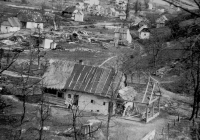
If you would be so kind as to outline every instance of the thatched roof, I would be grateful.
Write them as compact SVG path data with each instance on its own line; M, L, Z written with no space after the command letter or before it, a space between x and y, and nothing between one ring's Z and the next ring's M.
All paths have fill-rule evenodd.
M68 61L63 61L57 60L59 61L52 62L52 63L48 68L46 72L43 76L43 80L42 80L44 87L58 89L64 89L65 86L68 78L69 78L73 70L74 66L74 62Z

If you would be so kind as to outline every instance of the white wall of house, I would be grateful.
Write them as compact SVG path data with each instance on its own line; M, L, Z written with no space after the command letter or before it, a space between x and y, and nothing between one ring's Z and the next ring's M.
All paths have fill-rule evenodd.
M154 8L152 3L148 3L148 8L149 10L153 10L153 8Z
M31 29L37 28L40 27L38 28L43 29L43 23L39 23L31 22L27 22L26 27L26 28Z
M84 15L80 13L76 13L74 16L74 21L78 21L83 22L84 16Z
M1 25L1 31L2 33L15 32L20 30L20 27L14 27Z
M150 37L150 32L140 32L139 34L139 38L142 39L149 39Z
M121 20L125 20L126 19L126 15L121 15L119 17Z
M99 0L84 0L84 3L86 3L90 5L90 6L95 5L99 5Z
M125 40L129 42L127 43L132 43L132 37L130 33L130 30L127 30L126 33L115 33L114 37L116 41L117 39L124 40L125 42Z
M92 94L79 92L67 91L64 96L64 97L68 103L69 102L70 102L74 99L72 99L75 94L78 95L79 95L78 105L80 110L88 111L89 112L93 112L95 113L107 115L108 113L108 107L110 99L101 97L100 96L96 96ZM71 96L71 98L68 98L69 93ZM114 105L114 109L115 111L115 107Z
M128 43L132 43L132 37L130 33L130 30L127 30L127 39Z
M51 43L54 41L51 39L44 39L42 45L43 48L44 46L44 49L50 49L51 47Z

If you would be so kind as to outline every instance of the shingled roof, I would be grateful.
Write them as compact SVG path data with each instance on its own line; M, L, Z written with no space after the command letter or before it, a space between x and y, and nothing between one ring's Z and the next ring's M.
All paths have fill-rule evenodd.
M121 80L122 74L120 71L116 75L114 70L113 69L99 68L101 67L91 66L85 65L75 64L72 71L68 71L67 68L65 68L68 72L67 71L66 75L66 77L62 71L62 75L58 78L54 75L45 74L46 80L44 77L45 85L49 84L52 85L47 87L50 88L56 88L56 84L57 82L58 89L64 89L81 92L105 97L109 97L111 96L113 91L115 91L118 87ZM62 70L64 68L60 68L54 71L59 74L58 70ZM51 83L53 82L49 79L57 79L55 82ZM58 67L62 67L62 64L61 66ZM72 67L69 68L72 69Z
M107 97L110 97L112 93L118 86L122 76L122 73L118 72L117 76L116 74L115 76L115 71L112 69L107 69L98 67L83 65L75 64L73 71L71 75L68 79L66 83L65 89L89 93L96 95Z
M31 22L42 23L46 21L42 14L40 12L27 10L20 10L18 14L17 13L17 17L18 17L20 21L27 22Z

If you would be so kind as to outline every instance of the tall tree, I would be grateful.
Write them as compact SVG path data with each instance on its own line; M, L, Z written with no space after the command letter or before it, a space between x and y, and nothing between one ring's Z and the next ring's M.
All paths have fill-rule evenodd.
M148 7L149 1L150 0L144 0L144 4L146 9L150 8Z
M180 62L181 64L182 62L185 75L187 75L187 81L189 86L186 88L190 89L188 90L188 94L192 94L193 96L193 108L192 113L190 119L191 120L198 117L199 110L200 106L199 107L200 101L200 52L199 44L200 46L200 33L196 30L196 26L192 25L190 26L188 26L186 30L191 32L198 32L192 35L190 35L184 38L184 43L182 43L182 49L181 47L180 51L184 52L182 58L181 57ZM192 10L190 10L186 8L182 5L181 6L176 3L175 3L172 1L166 0L162 0L176 7L178 7L187 12L191 14L195 20L200 17L200 15L199 13ZM197 0L193 0L194 4L195 2L197 6L200 10L200 2ZM195 29L195 30L193 29L194 27Z
M135 12L137 15L138 11L141 11L141 2L140 2L137 0L135 3L134 10L135 8Z

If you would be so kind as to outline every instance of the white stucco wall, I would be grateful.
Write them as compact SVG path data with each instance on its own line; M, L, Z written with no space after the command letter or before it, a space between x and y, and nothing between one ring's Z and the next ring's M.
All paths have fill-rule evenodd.
M26 28L31 29L37 28L40 27L38 28L43 29L43 23L39 23L31 22L27 22L26 27Z
M128 43L132 43L132 37L130 33L130 30L127 30L127 39Z
M139 38L142 39L149 39L150 35L150 33L148 32L142 32L139 34Z
M99 96L95 96L92 94L83 93L79 92L67 91L64 96L65 100L71 102L69 101L73 101L68 98L68 94L71 94L71 97L72 99L75 94L78 95L79 95L79 100L78 105L80 110L84 110L85 111L97 113L107 115L108 113L108 107L110 99L106 98L103 98ZM91 103L91 100L93 100L93 103Z
M44 49L50 49L51 47L51 43L54 41L50 39L44 39L43 42L42 47L43 45Z
M79 14L75 14L74 19L76 21L78 21L83 22L84 16L84 15Z
M84 3L86 3L90 5L90 6L95 5L99 5L99 0L84 0Z
M1 25L1 31L2 33L15 32L21 29L19 28L21 27L15 27L5 26Z
M115 34L114 36L115 40L120 39L128 41L128 43L132 43L132 37L129 30L127 30L126 34L115 33Z

